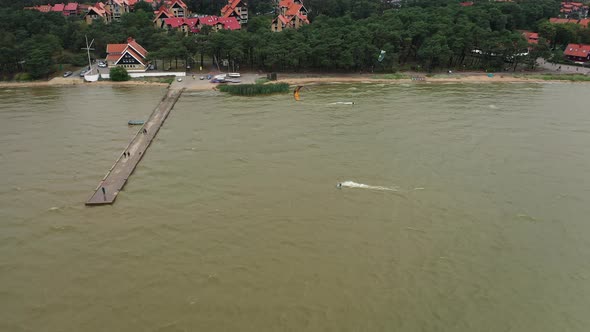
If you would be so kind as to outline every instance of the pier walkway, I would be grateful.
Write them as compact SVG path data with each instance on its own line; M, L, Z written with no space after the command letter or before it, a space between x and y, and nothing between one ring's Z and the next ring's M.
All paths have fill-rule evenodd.
M99 205L112 204L134 170L140 161L165 120L182 93L183 89L171 89L155 109L149 119L140 129L104 177L86 203L86 205ZM124 156L129 151L130 156Z

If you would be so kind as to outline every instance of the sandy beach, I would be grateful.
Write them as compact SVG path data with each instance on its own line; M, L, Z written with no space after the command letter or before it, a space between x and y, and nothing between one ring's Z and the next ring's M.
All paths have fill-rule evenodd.
M89 83L85 82L81 79L73 78L67 78L57 77L47 81L41 81L19 82L14 81L10 82L0 82L0 88L29 87L54 87L78 85L121 86L141 86L145 85L168 86L167 83L144 81L138 81L134 80L122 82L116 82L108 80Z
M408 75L421 78L421 80L403 79L395 79L379 78L379 75L344 75L308 77L297 76L285 74L279 76L278 82L283 82L295 85L297 84L328 83L382 83L386 84L407 83L413 82L418 83L430 82L433 83L456 83L460 82L471 83L524 83L522 82L532 83L549 82L547 81L534 78L518 77L510 75L496 75L489 77L485 74L476 75L470 74L464 74L438 75L435 77L426 77L423 75Z
M491 78L484 73L467 73L439 74L429 77L422 74L406 74L407 76L421 78L418 80L414 79L399 79L381 78L379 74L305 74L279 73L277 82L284 82L292 85L309 84L363 83L399 84L404 83L535 83L558 82L570 82L563 80L544 80L533 76L521 75L516 76L508 73L504 74L494 74ZM76 78L65 78L57 77L47 81L17 82L0 82L0 88L58 86L85 85L114 86L167 86L167 83L136 80L123 82L103 81L88 83ZM180 82L176 80L171 84L178 88L195 91L204 91L213 89L218 84L212 84L206 80L190 79L190 74ZM264 74L244 73L240 81L245 84L253 84L258 78L265 77Z

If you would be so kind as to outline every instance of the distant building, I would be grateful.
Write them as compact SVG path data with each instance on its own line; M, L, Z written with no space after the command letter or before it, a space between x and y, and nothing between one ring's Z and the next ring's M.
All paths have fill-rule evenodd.
M226 18L234 17L239 23L241 25L247 24L248 20L248 13L247 4L242 0L228 0L228 3L221 10L221 17Z
M564 54L569 60L577 62L586 62L590 60L590 45L576 44L568 44L564 52Z
M207 26L211 27L211 30L215 32L221 30L240 30L241 26L238 20L234 17L219 17L213 15L200 17L197 23L197 32L201 31L203 27Z
M161 28L172 30L176 30L183 33L188 34L189 32L196 33L198 32L198 28L196 27L198 22L198 18L184 18L172 17L170 18L166 18L162 20L162 24Z
M61 13L65 16L73 16L81 14L78 3L74 2L75 3L68 3L66 4L62 3L53 5L43 5L28 7L24 7L24 9L29 10L35 10L46 13L52 12L56 12Z
M75 3L69 3L64 7L64 11L63 12L64 16L74 16L79 15L79 7L78 3L74 2Z
M122 15L131 11L130 5L128 1L126 0L108 0L106 4L106 8L107 8L111 15L111 21L119 21ZM135 1L132 2L135 3Z
M550 18L550 23L557 24L566 24L568 23L581 25L582 27L587 28L589 23L590 23L590 19L577 19L559 18Z
M182 22L180 21L168 20L168 23L164 23L166 19L176 18L180 18L182 19L190 17L190 13L185 3L181 0L169 0L160 3L164 3L154 12L154 17L153 21L155 28L165 28L171 25L177 25L173 22Z
M110 12L105 4L101 2L97 2L94 6L90 6L87 13L85 14L84 19L87 24L91 24L97 20L101 20L106 23L111 23L112 16Z
M56 12L64 14L63 13L65 5L62 3L60 4L55 4L51 9L52 12Z
M297 29L306 24L310 23L307 17L308 12L301 0L281 0L278 5L277 12L278 10L278 16L272 21L271 26L271 31L275 32L279 32L285 29Z
M164 20L170 18L174 18L174 15L169 11L167 7L163 5L159 9L154 12L154 17L153 21L156 28L163 28L164 24Z
M566 18L574 18L572 17L581 18L588 16L588 6L587 6L580 2L571 2L565 1L561 2L560 9L560 14Z
M181 0L173 0L171 1L166 1L166 4L170 13L175 17L189 17L190 13L186 4Z
M146 59L148 52L131 37L129 37L126 44L107 44L107 55L106 60L109 67L116 67L114 66L122 67L131 72L146 71L149 64Z
M466 2L460 2L459 5L465 7L473 6L474 4L474 2L470 1Z
M225 18L212 15L213 16L207 16L192 18L181 18L173 17L161 19L159 28L170 30L175 30L186 34L193 33L199 33L204 26L211 26L211 31L215 32L221 30L237 30L241 29L241 26L235 17L231 17Z
M538 44L539 37L538 33L527 31L522 31L522 34L529 44Z

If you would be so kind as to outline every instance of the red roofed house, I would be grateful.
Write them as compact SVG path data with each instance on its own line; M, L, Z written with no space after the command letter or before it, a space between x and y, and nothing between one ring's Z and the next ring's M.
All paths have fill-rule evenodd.
M566 23L577 24L582 26L587 29L589 22L590 24L590 19L583 19L577 20L577 19L557 18L550 18L550 23L557 24L568 24Z
M474 4L474 2L470 1L468 2L463 2L459 3L459 5L464 7L473 6Z
M167 24L163 20L170 18L182 18L189 17L190 13L185 3L181 0L173 0L169 1L165 1L158 10L154 11L154 17L153 21L156 28L166 28Z
M202 31L203 26L211 26L212 31L227 30L237 30L241 29L241 25L235 17L231 17L225 18L212 15L210 16L198 17L198 22L195 29L198 33L201 29Z
M248 12L247 5L244 1L240 0L228 0L228 3L221 10L221 17L226 18L235 17L239 24L246 24L248 20Z
M574 44L568 44L564 52L564 55L568 57L569 60L577 62L585 62L589 60L590 60L590 45Z
M158 10L154 12L154 20L153 20L155 28L163 28L165 27L164 20L168 18L173 18L174 16L168 9L166 6L161 6Z
M538 44L538 41L539 37L538 33L527 31L523 31L522 34L525 39L527 39L527 42L530 44Z
M187 5L181 0L172 0L172 1L168 7L168 8L170 12L175 17L188 17L190 13L189 13Z
M46 13L51 12L57 12L61 13L65 16L73 16L81 14L78 2L77 4L77 2L71 3L63 4L65 3L58 4L52 5L54 6L48 5L44 5L28 7L24 7L25 10L35 10Z
M58 12L63 14L64 9L65 5L62 3L60 4L55 4L51 9L52 12Z
M279 15L272 21L271 26L271 30L274 32L279 32L289 27L286 26L289 24L289 19L283 15Z
M36 7L38 11L46 13L50 12L52 8L51 5L41 5Z
M78 14L78 3L74 2L75 3L69 3L64 7L64 11L63 12L64 16L74 16Z
M221 17L218 19L217 30L222 30L220 29L227 30L239 30L241 29L241 25L239 21L236 17Z
M561 2L561 6L560 11L566 18L577 17L586 17L588 14L588 6L585 6L583 3L579 2Z
M131 72L146 71L149 64L146 59L148 52L131 37L129 37L126 44L107 44L107 55L106 60L109 67L119 66L124 68Z
M291 28L292 29L297 29L303 25L309 23L307 16L308 11L304 6L301 0L281 0L278 5L279 9L279 15L272 21L271 26L271 31L275 32L279 32L285 29Z
M203 26L211 26L213 31L216 31L217 28L218 18L217 16L211 15L212 16L207 16L199 17L199 20L197 24L198 31L202 30Z
M82 15L88 12L88 11L91 6L87 4L83 4L81 3L79 4L78 5L78 15Z
M84 19L88 24L92 24L93 21L100 19L104 21L105 23L109 23L111 20L111 14L110 12L102 2L97 2L95 5L88 8L88 11L84 17Z
M188 23L185 18L184 18L170 17L172 18L167 18L163 20L163 24L162 28L165 28L169 30L177 30L186 34L188 33L189 29Z
M130 7L128 4L127 0L108 0L106 7L111 14L111 20L119 21L122 15L130 12Z

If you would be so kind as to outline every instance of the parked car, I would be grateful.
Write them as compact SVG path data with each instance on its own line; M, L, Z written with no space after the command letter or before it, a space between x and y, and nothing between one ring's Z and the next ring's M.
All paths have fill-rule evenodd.
M104 61L99 61L98 63L98 67L102 68L106 68L107 67L107 63L103 62Z
M79 74L80 77L84 77L84 76L87 71L86 69L82 69L80 72L80 76Z
M206 78L204 76L200 76L199 78L200 80L204 80Z
M73 73L70 71L66 71L63 75L63 77L68 77L72 75Z

